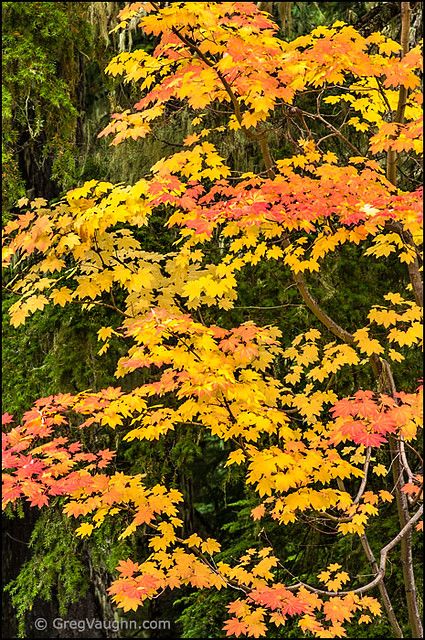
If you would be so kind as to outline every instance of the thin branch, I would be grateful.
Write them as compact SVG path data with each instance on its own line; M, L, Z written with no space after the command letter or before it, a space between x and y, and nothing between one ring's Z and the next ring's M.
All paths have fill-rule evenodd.
M419 509L406 524L403 528L380 552L380 561L376 577L369 583L351 591L344 591L332 592L315 588L302 582L286 587L287 589L292 591L301 587L305 587L308 591L320 595L337 596L353 594L362 594L367 592L379 585L385 576L387 559L390 551L411 532L413 527L423 514L423 504Z
M267 310L280 309L290 307L298 307L302 305L298 304L292 304L288 303L288 304L277 305L265 306L235 306L231 308L236 309L240 309L245 310L243 309L263 310Z
M364 464L363 473L364 474L357 494L353 502L356 504L358 504L365 490L367 482L368 477L368 473L371 457L371 447L367 447L366 454L366 459Z
M387 616L392 628L395 638L403 638L403 633L396 616L388 593L383 579L379 582L378 586ZM367 537L365 533L361 537L361 543L366 555L375 575L379 575L379 567L375 558Z
M348 146L356 155L361 156L363 155L362 152L345 137L340 130L335 127L324 118L321 114L319 114L310 117L314 117L320 121L326 126Z
M402 50L401 55L402 59L408 52L409 48L410 13L410 2L401 2L401 44ZM392 184L396 185L397 179L397 159L398 155L395 150L389 150L387 157L387 178ZM408 91L404 85L401 85L399 91L398 103L394 121L397 123L403 124Z
M418 458L421 464L422 469L423 467L423 459L419 452L406 441L404 443Z
M408 525L413 521L410 517L408 504L406 494L402 492L402 477L403 469L400 461L401 457L399 443L392 437L389 438L392 451L395 452L393 470L393 476L395 487L396 502L399 522L402 528L399 534L394 540L392 545L388 550L392 549L398 541L401 541L401 548L400 553L402 570L407 606L409 623L413 631L413 637L418 638L423 638L423 632L421 618L418 607L417 591L413 565L411 530L412 526ZM418 513L423 511L423 504L420 509L414 517L418 516Z
M403 437L400 437L399 445L400 455L401 461L405 472L406 472L408 479L409 483L413 481L414 475L410 467L409 463L407 459L406 452L404 444L404 440Z
M409 519L405 525L395 537L381 550L380 555L380 571L384 574L386 565L388 553L404 539L406 535L410 532L413 527L420 519L423 514L423 505L421 505L417 512Z

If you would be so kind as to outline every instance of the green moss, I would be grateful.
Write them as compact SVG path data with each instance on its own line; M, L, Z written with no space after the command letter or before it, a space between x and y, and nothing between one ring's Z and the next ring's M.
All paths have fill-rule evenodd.
M26 615L32 608L37 597L48 602L54 597L58 598L60 614L64 616L70 604L78 601L87 591L89 584L89 577L86 566L78 552L81 544L75 535L71 521L56 510L52 509L41 514L36 523L30 539L29 546L32 553L30 560L23 566L17 578L8 584L4 590L10 595L12 604L15 610L19 626L19 637L25 637L25 621Z

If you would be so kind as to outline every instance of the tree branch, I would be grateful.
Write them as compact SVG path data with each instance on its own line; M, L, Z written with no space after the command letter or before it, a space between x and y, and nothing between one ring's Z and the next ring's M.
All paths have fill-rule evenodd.
M385 610L395 638L403 638L403 633L396 616L390 599L383 579L379 582L378 586ZM379 575L379 567L369 543L367 537L364 533L361 537L361 543L372 569L376 575Z
M409 48L409 36L411 11L409 2L401 2L401 44L402 50L401 55L402 59L408 52ZM417 304L423 308L423 286L416 255L413 261L407 264L410 279ZM394 150L389 150L387 156L387 167L386 174L387 178L395 187L397 183L397 167L398 153ZM393 122L403 124L408 91L405 86L401 85L399 91L398 103L397 108ZM407 243L414 246L411 236Z
M401 44L402 48L401 57L403 57L408 53L409 45L410 15L410 2L401 2ZM387 156L387 178L392 184L396 185L397 179L397 152L393 150L389 150ZM407 97L407 87L400 85L398 103L394 121L401 124L404 122L404 115Z
M407 501L407 496L401 491L402 477L403 470L400 463L401 454L399 444L392 436L389 440L391 446L393 458L393 477L395 485L395 491L399 523L402 528L400 532L389 545L383 549L389 551L401 540L401 551L400 555L401 559L403 577L408 613L409 622L414 638L423 638L423 629L418 604L417 592L413 567L411 531L413 518L409 517L409 509ZM423 509L423 504L414 517L416 522L419 518L418 513L422 513ZM381 566L382 564L382 551L381 553Z
M404 540L406 536L410 535L411 530L421 517L423 513L423 504L418 511L409 520L403 528L380 552L380 561L377 574L375 578L367 584L353 590L345 591L332 592L324 590L318 589L302 582L286 587L287 589L292 591L301 587L305 588L309 591L319 595L338 596L352 594L363 594L378 586L382 581L385 576L387 559L389 553L399 542ZM422 638L424 636L413 636L415 637Z

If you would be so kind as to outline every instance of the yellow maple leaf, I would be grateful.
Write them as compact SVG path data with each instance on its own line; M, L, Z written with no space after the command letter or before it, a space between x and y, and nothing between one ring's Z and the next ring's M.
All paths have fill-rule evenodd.
M190 537L185 540L186 544L187 544L190 546L192 546L199 547L202 542L202 539L196 534L192 534Z
M386 40L378 45L379 51L379 53L383 54L384 53L388 55L390 55L393 53L398 53L401 49L401 45L397 42L394 41L390 39L386 39Z
M88 297L92 299L96 298L100 291L99 286L95 279L91 279L87 277L83 276L79 278L79 284L75 291L75 295L80 298Z
M364 610L364 608L368 608L370 612L374 615L379 616L381 613L381 606L379 602L374 598L369 596L363 596L360 601L360 603Z
M387 300L388 300L394 304L394 305L406 303L403 297L398 293L392 293L390 292L383 297Z
M389 358L396 362L400 362L404 360L405 359L404 355L397 351L391 348L388 352L388 356L391 357Z
M338 160L338 158L335 153L329 151L323 155L323 159L325 162L332 163L336 163Z
M372 622L372 618L368 615L362 614L359 618L358 623L360 624L365 623L363 624L368 624Z
M240 465L245 459L245 455L241 449L237 449L239 450L234 451L229 454L228 459L225 464L225 467L229 466L233 464L237 464Z
M281 258L284 254L282 249L278 246L274 246L268 250L266 254L267 258L277 259Z
M379 490L379 495L383 501L390 502L391 502L394 500L394 496L389 492L385 490L381 490L380 492Z
M12 326L16 328L22 324L24 324L26 319L29 314L26 307L19 301L11 307L9 311L11 318L11 322Z
M209 537L206 541L202 542L201 547L202 551L211 555L220 551L220 544L215 540Z
M50 298L53 300L54 304L59 304L62 308L68 302L72 299L72 291L67 287L62 287L59 289L55 290L50 294Z
M326 584L330 578L330 571L322 571L322 572L317 575L319 576L317 576L320 581Z
M104 341L111 337L111 336L114 332L112 328L113 327L102 327L102 328L98 330L97 334L98 336L98 340L100 340Z
M360 349L364 352L369 356L373 354L379 354L384 352L384 349L378 340L369 338L369 328L360 329L353 333L353 337L358 344Z
M385 466L382 464L378 464L373 467L373 473L374 473L379 476L384 476L387 474L387 470Z
M89 523L82 523L81 526L76 529L76 534L81 537L86 537L90 536L95 526Z

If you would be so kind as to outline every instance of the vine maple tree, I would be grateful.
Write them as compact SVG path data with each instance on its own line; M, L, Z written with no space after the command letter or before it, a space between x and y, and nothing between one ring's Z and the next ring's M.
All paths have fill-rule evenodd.
M128 343L128 351L117 363L116 378L150 367L151 380L125 393L120 387L42 398L15 427L11 415L4 415L4 505L23 498L41 508L60 495L66 514L80 522L75 534L85 537L115 515L124 523L122 539L142 527L149 535L150 557L121 560L109 594L127 612L166 590L184 586L236 590L225 629L229 636L264 636L269 626L282 626L289 617L296 619L301 632L318 637L343 637L347 622L370 623L384 608L395 638L404 636L386 588L386 558L400 545L411 637L422 637L412 560L415 530L421 527L422 475L411 470L420 458L415 444L421 424L421 387L413 380L395 382L398 363L421 342L422 289L420 285L421 191L403 191L396 186L398 156L420 154L421 95L419 73L421 58L418 46L408 51L409 3L402 3L402 45L378 33L365 37L341 21L286 43L271 18L251 3L174 3L170 6L142 2L128 5L121 12L119 30L137 16L142 30L158 41L152 55L141 49L117 55L106 71L136 85L142 94L134 109L115 114L101 136L113 135L112 144L148 136L172 103L194 111L191 132L182 142L182 149L164 158L133 186L93 180L69 192L57 203L19 201L24 211L6 225L4 261L13 274L9 285L19 297L11 309L11 323L18 327L31 314L51 304L81 303L87 311L100 304L120 315L123 323L99 329L100 355L117 339ZM215 539L186 534L178 510L183 497L177 489L149 485L149 478L108 471L113 451L84 452L81 444L65 436L76 421L84 430L96 425L124 429L124 441L158 439L171 430L196 426L233 445L225 466L240 465L246 470L246 481L259 495L252 519L273 518L283 526L304 517L338 535L358 538L374 575L368 582L347 574L337 562L319 572L316 584L307 584L290 574L285 584L275 577L285 562L270 546L250 549L231 565L216 558L221 546ZM325 259L350 243L361 248L362 259L378 260L394 253L406 266L411 282L404 295L391 291L370 308L367 325L350 332L329 315L309 291L308 273L319 272ZM321 325L290 340L279 328L246 322L231 329L203 322L202 307L231 310L238 298L238 279L246 266L273 260L276 269L288 268L304 303ZM225 162L215 141L225 129L258 144L264 164L260 172L242 173ZM383 504L396 502L400 530L374 555L367 535L369 519L378 517ZM175 252L163 254L145 250L142 231L155 211L178 236ZM332 385L337 371L371 367L377 384L371 389L359 389L351 397L340 397ZM277 119L295 126L300 136L290 157L277 158L270 142ZM221 110L222 125L208 129L203 122L209 109ZM213 260L208 247L219 237L221 254ZM340 156L325 146L329 138L339 140ZM285 364L283 377L272 366L277 360Z

